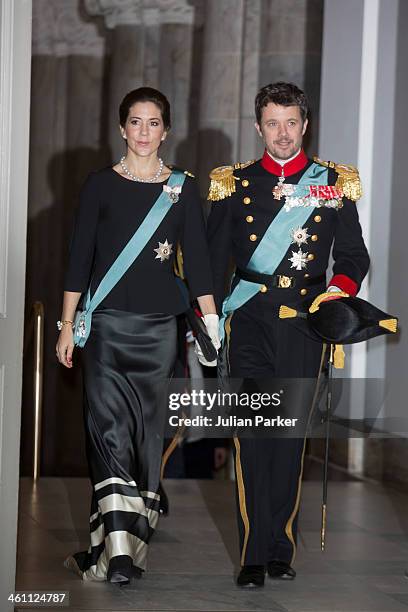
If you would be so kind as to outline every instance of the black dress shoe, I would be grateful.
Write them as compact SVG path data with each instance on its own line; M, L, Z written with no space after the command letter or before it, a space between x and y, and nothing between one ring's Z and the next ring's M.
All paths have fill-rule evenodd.
M267 566L267 570L269 577L273 579L286 580L293 580L296 576L296 572L288 563L283 561L275 560L276 561L269 562Z
M244 588L259 588L264 586L265 571L265 567L262 565L248 565L242 567L240 572L237 578L237 586Z

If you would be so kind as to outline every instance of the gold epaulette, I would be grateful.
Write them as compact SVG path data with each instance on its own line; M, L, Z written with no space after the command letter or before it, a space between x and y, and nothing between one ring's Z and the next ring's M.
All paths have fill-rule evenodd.
M235 182L236 178L233 174L234 166L221 166L212 170L209 176L211 180L207 200L214 201L220 201L232 195L236 190Z
M222 200L236 192L236 187L235 183L237 179L234 175L234 170L238 170L246 167L252 164L256 160L252 160L247 162L234 164L235 165L217 167L211 171L210 175L211 182L207 199L211 201L218 201Z
M253 164L257 160L253 159L246 162L243 162L234 164L234 169L243 169Z
M326 167L332 168L337 172L338 176L336 182L335 187L341 189L345 197L355 202L362 197L362 189L358 169L352 165L344 164L337 164L331 161L327 162L322 160L317 157L313 157L315 162Z

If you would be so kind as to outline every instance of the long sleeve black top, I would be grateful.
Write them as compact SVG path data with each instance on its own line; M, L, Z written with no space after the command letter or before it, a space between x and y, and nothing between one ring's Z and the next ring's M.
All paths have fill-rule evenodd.
M182 248L185 274L192 298L213 293L211 273L202 208L195 180L187 175L178 202L174 203L153 235L135 261L98 308L111 308L138 313L157 313L178 314L186 310L186 304L182 296L173 271L173 265L178 242ZM133 235L163 190L164 183L149 183L135 182L123 177L109 167L90 174L82 188L71 241L68 266L64 287L66 291L85 293L91 281L91 295L95 291L102 278ZM166 241L171 245L171 257L162 261L155 250Z

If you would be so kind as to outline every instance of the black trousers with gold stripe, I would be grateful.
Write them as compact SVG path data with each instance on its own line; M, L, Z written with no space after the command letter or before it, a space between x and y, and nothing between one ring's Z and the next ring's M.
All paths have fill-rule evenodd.
M239 534L241 557L241 565L264 565L273 560L280 560L292 563L296 553L297 527L305 444L306 440L297 438L245 438L238 435L234 440ZM255 298L235 312L230 321L229 349L228 353L231 378L265 379L269 377L296 378L317 378L322 361L322 345L310 339L287 321L281 320ZM302 409L307 414L311 408L311 398Z

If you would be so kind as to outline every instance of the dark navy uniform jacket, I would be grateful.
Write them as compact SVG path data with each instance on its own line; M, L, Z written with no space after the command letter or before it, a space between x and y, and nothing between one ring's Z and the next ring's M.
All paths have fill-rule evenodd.
M271 305L296 303L313 298L330 285L334 285L352 295L356 295L369 267L369 258L362 234L356 202L343 196L341 208L333 208L325 206L311 208L311 215L303 227L309 236L306 243L300 245L301 250L307 254L306 267L299 270L294 267L290 259L300 246L293 242L274 273L291 278L291 288L265 287L251 299L258 300ZM249 260L272 221L285 204L285 196L278 200L274 198L273 191L281 174L281 167L265 152L262 159L234 170L235 193L213 202L208 220L208 236L217 308L220 309L223 300L230 290L230 281L234 267L246 270ZM306 170L313 162L301 151L299 155L284 166L285 183L297 184ZM332 273L318 285L310 285L309 280L327 273L331 249L334 261ZM340 177L334 163L328 170L328 184L334 186ZM354 179L358 181L358 174L356 170Z

